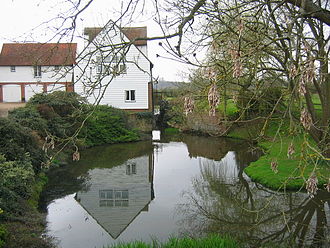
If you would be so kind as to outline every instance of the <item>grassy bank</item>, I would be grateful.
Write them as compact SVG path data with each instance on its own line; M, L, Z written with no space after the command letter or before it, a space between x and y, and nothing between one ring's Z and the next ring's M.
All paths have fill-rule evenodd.
M176 238L172 238L167 242L162 244L156 241L151 244L146 243L138 241L132 243L122 244L111 246L111 248L188 248L186 247L193 248L216 248L214 247L221 248L236 248L241 247L237 242L229 238L222 238L216 235L214 235L204 238L195 239L191 238L182 238L180 239Z
M292 133L287 122L283 122L279 120L275 120L265 125L263 122L251 126L241 127L229 133L232 137L254 139L258 140L258 145L263 149L264 153L257 161L252 163L245 170L252 180L272 189L276 190L280 189L297 190L305 188L305 183L312 173L316 173L318 180L318 187L322 188L329 178L325 177L330 174L330 168L328 163L319 159L315 151L310 147L314 146L313 142L308 136L296 131ZM288 148L291 146L294 151L288 158ZM259 139L255 138L260 135ZM271 164L274 165L272 170Z

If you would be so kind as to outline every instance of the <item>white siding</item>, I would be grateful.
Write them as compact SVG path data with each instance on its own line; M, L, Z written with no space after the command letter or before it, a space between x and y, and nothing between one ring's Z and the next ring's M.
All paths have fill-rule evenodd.
M125 64L127 69L126 74L122 74L114 77L113 75L103 76L97 73L97 57L101 53L97 53L95 48L97 44L91 44L86 49L84 53L78 59L78 64L75 69L75 75L76 79L75 84L75 91L80 94L86 97L90 103L95 103L99 101L100 104L109 105L123 109L148 109L149 105L148 100L148 84L151 78L150 75L150 63L138 48L133 45L130 48L125 57L126 61ZM122 43L122 39L128 41L118 30L116 34L112 31L106 32L102 32L97 36L93 42L109 46L108 50L104 52L105 56L113 54L115 53L111 49L111 44L118 44ZM132 102L125 102L125 90L135 90L136 101ZM145 47L139 47L146 52L147 50L146 45ZM94 90L95 84L97 86Z
M33 66L16 66L16 72L10 72L10 66L0 66L0 83L16 83L29 82L27 83L33 82L37 83L38 82L72 82L72 71L71 66L66 66L61 68L60 72L55 72L54 67L50 66L42 66L42 76L38 78L34 78L34 73Z
M38 93L42 93L43 91L43 87L42 85L34 84L27 84L29 85L25 85L25 100L27 101L33 96Z
M21 102L21 86L19 85L3 85L3 101L6 102Z
M50 93L56 91L64 91L66 90L66 86L63 84L50 84L48 85L47 86L47 93Z

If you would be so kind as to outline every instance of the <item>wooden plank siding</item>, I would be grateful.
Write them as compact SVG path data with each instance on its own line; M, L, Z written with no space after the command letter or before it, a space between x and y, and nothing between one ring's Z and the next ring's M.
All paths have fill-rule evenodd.
M118 30L114 30L115 26L110 26L108 32L100 32L91 43L88 44L80 59L78 58L74 73L77 80L75 83L75 91L80 94L87 97L88 101L93 104L99 101L99 104L108 105L121 109L130 110L151 111L151 100L149 88L149 83L151 80L151 69L150 62L146 56L139 48L134 45L131 45L125 56L126 73L118 75L113 78L113 75L104 76L100 82L98 80L97 67L96 63L91 63L91 61L97 61L97 58L101 53L95 52L98 45L101 45L102 47L109 46L108 51L110 51L112 44L119 44L123 42L129 42L127 38ZM135 101L125 101L125 90L135 90ZM112 56L111 52L105 52L104 56ZM91 92L92 87L96 88ZM143 50L147 50L145 46ZM96 85L101 87L95 87Z

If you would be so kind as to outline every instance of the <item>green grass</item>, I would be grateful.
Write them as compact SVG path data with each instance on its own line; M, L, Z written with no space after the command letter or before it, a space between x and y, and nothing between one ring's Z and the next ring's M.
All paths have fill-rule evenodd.
M111 246L111 248L189 248L227 248L236 248L241 247L237 242L229 238L222 238L217 235L212 235L205 238L200 238L196 239L185 237L187 238L170 238L167 242L163 244L155 241L151 244L149 244L139 241L134 242L130 243Z
M236 117L239 111L239 110L236 105L232 99L228 99L227 101L226 112L225 114L229 119L233 117ZM217 108L221 113L224 113L225 109L224 108L224 103L225 102L221 101Z
M250 164L245 170L252 180L261 184L267 187L275 190L279 189L298 190L305 187L305 182L314 171L318 178L320 189L328 180L327 176L330 174L330 167L326 162L320 163L315 154L309 147L309 145L314 145L310 139L302 134L289 135L288 127L285 123L278 132L278 125L272 123L266 130L265 134L266 138L258 144L264 149L265 154L256 161ZM287 153L288 148L292 141L295 151L291 158L288 158ZM278 164L278 171L276 174L271 168L271 162L275 160Z
M167 128L165 129L164 130L164 134L175 134L180 133L180 130L176 128Z

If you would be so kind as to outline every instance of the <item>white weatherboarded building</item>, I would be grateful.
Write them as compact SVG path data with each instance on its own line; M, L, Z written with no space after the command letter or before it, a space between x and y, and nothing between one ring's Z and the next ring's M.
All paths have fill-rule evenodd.
M29 100L34 94L44 92L51 92L56 90L73 91L73 67L75 63L77 44L73 43L9 43L3 44L0 56L0 102L24 102Z
M152 69L153 65L147 56L147 27L121 28L111 21L102 28L95 27L91 28L85 28L85 33L87 42L86 46L81 54L77 59L77 65L75 68L75 91L79 94L86 97L91 104L97 104L110 105L117 108L135 111L152 111Z

